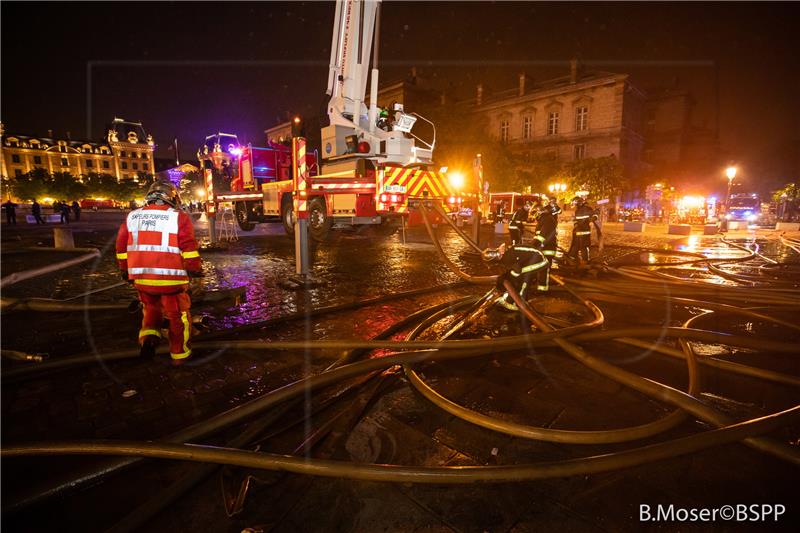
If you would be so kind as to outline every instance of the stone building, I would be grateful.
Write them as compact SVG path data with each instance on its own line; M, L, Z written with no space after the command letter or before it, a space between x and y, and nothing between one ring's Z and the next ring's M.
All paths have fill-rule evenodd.
M568 76L536 83L524 74L520 74L518 88L488 95L482 85L478 85L475 98L468 104L474 113L483 115L493 136L507 144L520 162L520 169L534 157L551 157L562 162L613 155L619 159L628 177L636 177L641 173L644 142L642 119L646 95L631 82L628 75L584 70L573 59Z
M141 123L115 118L108 128L106 139L102 142L79 140L73 140L68 132L64 138L54 137L51 130L47 136L21 135L0 130L0 148L2 152L0 159L0 174L7 177L22 175L36 168L43 168L52 174L58 172L67 172L79 179L84 175L91 173L108 173L119 179L137 179L139 172L154 174L154 156L155 144L152 137L144 131Z
M713 130L694 124L693 110L696 103L689 92L678 87L676 82L672 87L648 89L647 94L644 128L645 140L643 159L650 175L657 180L668 179L672 185L685 186L695 185L699 181L707 181L718 177L720 162L717 134Z

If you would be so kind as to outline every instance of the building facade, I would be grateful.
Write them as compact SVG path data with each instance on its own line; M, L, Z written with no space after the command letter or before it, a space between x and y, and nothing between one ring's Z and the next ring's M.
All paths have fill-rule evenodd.
M646 95L631 82L628 75L602 72L583 72L574 60L571 64L570 75L535 84L524 74L520 74L518 88L490 95L485 93L482 85L477 85L476 96L471 103L472 112L483 116L493 137L506 144L520 163L520 170L524 170L525 162L537 157L550 157L559 161L570 161L614 155L620 162L629 178L641 174L644 143L642 123Z
M154 174L154 156L155 144L152 137L145 132L141 123L115 118L109 126L104 142L72 140L69 134L64 138L56 138L50 133L45 137L7 133L0 129L0 148L2 152L0 159L0 175L7 177L19 176L37 168L43 168L50 173L67 172L79 179L86 174L95 173L105 173L115 176L118 180L129 179L137 180L140 172Z

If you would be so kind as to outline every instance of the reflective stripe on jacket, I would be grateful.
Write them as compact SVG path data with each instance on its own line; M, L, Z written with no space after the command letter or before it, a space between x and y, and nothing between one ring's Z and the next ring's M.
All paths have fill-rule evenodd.
M129 279L133 279L137 286L165 287L185 285L189 280L188 271L200 271L200 261L191 220L185 213L165 205L149 205L132 211L120 228L117 240L117 257L121 269L127 270Z

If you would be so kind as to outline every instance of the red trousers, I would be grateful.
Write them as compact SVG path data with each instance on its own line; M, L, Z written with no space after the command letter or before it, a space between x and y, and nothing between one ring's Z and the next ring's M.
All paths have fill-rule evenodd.
M183 292L168 294L160 294L144 292L140 289L138 294L143 306L143 319L139 336L140 345L146 336L155 336L161 339L161 330L164 317L169 320L169 341L171 357L175 359L183 359L191 355L190 340L192 328L190 312L191 299L187 292Z

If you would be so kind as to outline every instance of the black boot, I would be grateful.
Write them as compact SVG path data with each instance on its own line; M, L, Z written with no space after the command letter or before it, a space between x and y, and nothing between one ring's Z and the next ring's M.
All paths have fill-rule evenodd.
M151 358L155 357L156 349L159 339L155 336L146 336L143 341L140 352L140 357L145 358Z

